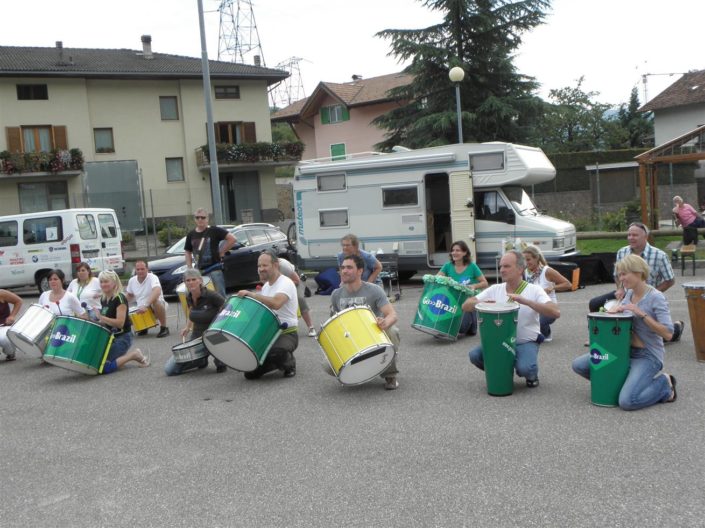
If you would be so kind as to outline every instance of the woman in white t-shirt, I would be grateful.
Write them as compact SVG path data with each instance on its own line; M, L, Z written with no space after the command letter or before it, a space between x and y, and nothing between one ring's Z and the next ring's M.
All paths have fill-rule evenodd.
M64 285L65 275L61 269L51 270L47 276L50 289L41 294L38 301L39 304L48 309L57 316L77 316L86 319L86 312L77 297L73 294L64 290Z
M67 289L67 291L75 295L81 303L85 303L94 311L99 312L101 308L100 298L101 296L101 289L99 279L93 276L90 266L86 262L81 262L76 269L77 278L71 281Z

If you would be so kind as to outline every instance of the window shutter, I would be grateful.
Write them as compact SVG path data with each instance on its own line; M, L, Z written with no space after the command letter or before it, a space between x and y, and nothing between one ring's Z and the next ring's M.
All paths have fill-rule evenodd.
M22 152L21 130L20 127L6 127L7 150L13 153L18 152Z
M350 118L349 114L349 110L346 106L342 106L342 117L341 121L348 121Z
M322 107L320 110L321 119L321 123L324 124L329 124L330 122L330 111L329 107Z
M213 124L214 130L214 134L215 142L216 144L221 143L223 142L220 137L220 127L219 127L217 122ZM206 144L208 141L208 123L206 123Z
M54 148L59 149L66 150L68 149L67 132L66 126L53 126L53 137Z
M243 122L243 143L254 143L257 141L256 137L255 122Z

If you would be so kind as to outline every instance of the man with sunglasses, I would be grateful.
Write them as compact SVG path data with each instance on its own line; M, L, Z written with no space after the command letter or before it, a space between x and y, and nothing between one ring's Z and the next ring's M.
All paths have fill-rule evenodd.
M669 259L663 251L650 245L647 240L649 233L648 229L643 223L635 222L629 226L627 234L628 245L617 251L616 262L620 261L629 254L634 254L643 258L649 266L650 273L646 282L663 293L675 283L673 270ZM616 290L604 295L592 298L589 303L589 312L597 312L607 301L615 299L620 300L624 297L625 292L615 273ZM685 325L685 321L674 321L674 327L673 336L670 342L677 342L680 338Z
M199 270L202 274L210 277L216 289L221 296L226 296L224 275L222 269L222 261L225 254L237 241L233 234L222 228L208 225L209 213L203 208L198 208L194 214L196 228L187 234L184 247L186 264L189 268L193 267Z

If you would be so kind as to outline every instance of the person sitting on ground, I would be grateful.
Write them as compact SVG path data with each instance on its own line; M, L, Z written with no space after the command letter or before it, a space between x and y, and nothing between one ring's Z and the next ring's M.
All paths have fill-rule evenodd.
M148 309L152 309L160 325L160 330L156 337L161 338L169 335L169 329L166 322L166 316L167 304L163 295L161 285L157 276L149 272L147 262L140 260L135 262L135 275L131 277L125 290L128 301L135 301L137 306L136 313L145 313ZM137 332L137 335L142 336L148 334L148 328Z
M101 290L99 280L93 276L91 268L89 264L85 262L81 262L76 267L76 273L77 277L73 279L67 288L68 292L72 293L76 296L83 306L84 303L93 310L100 310L101 304L100 305Z
M12 361L16 359L16 348L12 342L7 337L7 332L16 320L22 306L22 299L14 293L4 289L0 289L0 347L5 355L5 361Z

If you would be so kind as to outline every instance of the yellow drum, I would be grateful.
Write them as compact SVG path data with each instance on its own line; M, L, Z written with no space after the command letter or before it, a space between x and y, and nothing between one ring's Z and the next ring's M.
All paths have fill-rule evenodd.
M183 312L188 320L189 315L189 311L187 303L187 289L185 284L183 282L176 287L176 292L178 296ZM204 276L202 277L204 285L208 290L215 291L215 287L209 276Z
M151 307L148 307L144 313L137 313L138 308L134 307L129 310L129 315L135 332L139 332L157 326L158 323L155 314Z
M345 385L354 385L363 383L381 374L387 368L394 358L394 348L386 333L377 325L374 313L367 307L352 307L339 312L325 322L317 338L318 342L338 380Z

